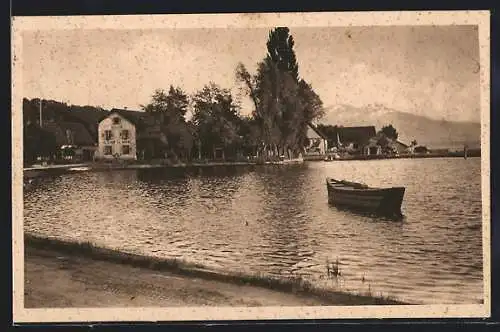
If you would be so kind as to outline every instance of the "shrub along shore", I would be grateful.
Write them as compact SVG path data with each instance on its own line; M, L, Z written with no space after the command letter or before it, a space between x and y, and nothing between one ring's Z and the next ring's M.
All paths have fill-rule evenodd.
M256 274L252 275L236 273L228 273L210 270L205 268L201 265L174 259L169 259L132 254L116 250L98 247L89 242L73 242L30 234L25 234L24 239L25 247L34 250L51 250L74 257L86 257L98 261L103 261L116 264L159 271L167 271L186 278L197 278L233 284L259 287L281 292L296 294L302 296L318 298L333 305L382 305L407 304L394 298L367 294L360 295L345 292L321 289L300 277L287 277L279 278Z

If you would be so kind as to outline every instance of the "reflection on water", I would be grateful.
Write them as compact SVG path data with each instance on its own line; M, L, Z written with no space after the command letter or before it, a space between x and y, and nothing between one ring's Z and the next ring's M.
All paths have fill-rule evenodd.
M67 175L42 183L26 191L24 197L25 230L69 239L88 240L104 246L152 255L179 258L204 264L210 268L277 275L300 275L324 286L339 287L326 281L326 261L339 259L343 276L342 287L351 291L380 293L419 303L476 303L482 299L482 272L480 158L451 159L418 159L307 163L303 165L206 168L101 172ZM396 222L355 214L328 206L325 180L326 176L364 182L376 186L403 185L407 187L403 206L404 220Z

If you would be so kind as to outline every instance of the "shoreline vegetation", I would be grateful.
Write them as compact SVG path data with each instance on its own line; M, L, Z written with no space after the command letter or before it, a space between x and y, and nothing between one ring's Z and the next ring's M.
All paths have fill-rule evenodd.
M219 272L207 269L200 265L173 259L166 259L150 256L137 255L116 250L98 247L89 242L74 242L25 233L24 238L25 252L30 251L29 255L25 254L25 263L31 263L35 256L45 255L45 259L51 259L57 261L59 255L66 255L66 260L79 259L89 259L94 262L106 262L119 269L130 268L128 269L139 268L145 271L156 271L174 274L179 278L198 279L208 282L218 282L223 284L244 287L250 287L257 292L263 289L275 292L297 296L304 299L315 300L322 305L394 305L408 304L392 297L370 294L358 294L342 291L323 289L313 285L299 276L278 278L259 274L251 275L247 274ZM43 275L25 275L25 280L29 279L36 282ZM93 283L100 283L98 279ZM50 273L58 273L51 270ZM151 287L155 287L154 283Z
M57 164L35 165L23 168L23 177L25 180L39 177L86 171L105 171L131 169L171 168L189 168L212 167L243 166L250 166L281 165L279 161L257 162L259 161L209 161L185 163L169 163L161 161L147 163L143 162L114 162L110 163L98 162L94 162L70 164ZM448 153L446 154L413 154L394 156L356 156L345 158L328 160L328 162L335 162L361 160L407 159L432 158L464 158L463 153ZM324 161L325 156L309 156L304 158L304 161L308 161L315 162ZM475 158L480 157L480 155L473 155L468 158Z

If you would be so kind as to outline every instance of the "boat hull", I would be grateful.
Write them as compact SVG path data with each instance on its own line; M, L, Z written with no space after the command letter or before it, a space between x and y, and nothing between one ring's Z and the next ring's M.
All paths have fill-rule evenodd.
M379 188L372 188L355 183L346 183L346 182L327 179L328 200L330 204L337 206L379 215L392 218L398 218L402 217L401 207L405 191L405 187Z

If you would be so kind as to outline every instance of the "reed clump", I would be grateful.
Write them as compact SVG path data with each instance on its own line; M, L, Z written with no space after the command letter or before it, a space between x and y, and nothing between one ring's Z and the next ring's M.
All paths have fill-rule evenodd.
M340 263L338 257L337 258L335 262L330 262L327 258L326 265L326 269L327 277L331 279L332 278L337 278L342 276L342 274L340 268Z

